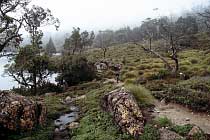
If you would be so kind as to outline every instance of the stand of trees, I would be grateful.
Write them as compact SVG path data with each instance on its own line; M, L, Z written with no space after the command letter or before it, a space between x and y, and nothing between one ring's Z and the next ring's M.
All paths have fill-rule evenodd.
M68 54L72 54L73 55L77 52L81 54L85 48L92 45L93 43L93 41L95 37L95 35L93 31L91 32L86 31L80 32L80 28L73 28L73 30L71 36L65 40L65 42L63 46L65 51L69 52L68 53Z
M8 65L6 69L6 73L14 79L20 85L25 88L31 89L31 91L35 96L37 93L37 89L41 89L47 82L48 75L49 76L51 76L55 71L55 66L47 55L39 55L39 50L38 48L31 45L21 48L17 56L15 56L14 61L12 64Z
M28 8L30 1L26 0L5 0L1 1L0 16L1 23L0 24L0 52L8 45L12 45L11 43L15 44L17 47L21 41L21 35L19 34L19 30L22 26L30 35L31 41L31 45L24 47L19 49L18 55L13 57L14 62L7 66L6 73L14 78L14 80L18 82L23 87L32 89L35 96L37 93L37 88L42 87L46 81L47 77L52 74L53 68L50 62L50 58L45 55L41 55L41 48L43 33L41 27L52 25L54 25L57 30L59 26L59 20L52 15L50 9L44 9L38 6L33 6L30 8ZM19 12L23 14L19 17L15 16L14 17L10 16L9 17L10 13Z
M200 12L189 13L178 17L162 17L153 19L149 18L142 22L141 26L132 29L129 27L122 28L116 31L108 30L98 33L94 41L94 47L102 48L104 57L105 57L107 52L108 46L115 44L129 43L133 43L137 45L144 50L160 58L164 62L167 69L173 73L177 73L179 69L179 59L177 53L182 49L193 47L193 48L202 46L199 41L198 34L203 33L209 36L210 22L210 15L209 6ZM174 64L170 64L166 58L168 57L173 60ZM155 43L155 41L161 41L162 44L158 46ZM167 52L166 56L161 55L161 51Z
M47 42L45 50L46 54L48 54L50 57L51 55L56 53L56 48L53 42L52 38L50 38L48 44Z

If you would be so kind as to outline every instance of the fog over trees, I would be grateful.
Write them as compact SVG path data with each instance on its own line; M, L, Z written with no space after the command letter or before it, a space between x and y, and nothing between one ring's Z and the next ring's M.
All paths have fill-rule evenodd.
M5 140L9 139L14 140L97 140L170 140L174 139L193 140L210 140L210 121L209 117L210 101L210 2L191 0L159 0L155 1L149 0L90 0L67 0L63 1L37 0L0 0L0 61L0 73L12 78L16 85L7 90L0 89L0 139ZM188 5L191 9L181 12ZM205 6L198 7L203 2ZM3 77L2 83L7 82ZM69 16L73 18L63 19ZM100 23L100 29L96 26ZM48 10L47 6L53 8Z

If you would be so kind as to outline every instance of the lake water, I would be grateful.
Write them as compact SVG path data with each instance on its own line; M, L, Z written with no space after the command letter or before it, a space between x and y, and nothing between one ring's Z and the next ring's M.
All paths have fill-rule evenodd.
M8 58L6 57L1 57L0 60L0 90L8 90L13 88L14 87L18 87L18 83L17 82L12 79L14 78L7 76L9 75L4 74L4 66L9 63L8 60ZM55 83L55 79L56 75L55 73L54 75L51 75L53 76L48 79L53 83Z

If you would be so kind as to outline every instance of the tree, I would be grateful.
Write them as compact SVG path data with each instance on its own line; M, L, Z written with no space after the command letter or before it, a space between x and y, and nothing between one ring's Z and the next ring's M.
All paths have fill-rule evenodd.
M141 26L141 31L143 35L143 37L144 39L149 41L149 48L152 49L152 41L153 39L157 39L158 37L158 32L159 28L158 28L159 26L157 24L157 19L153 19L147 18L145 22L144 20L143 23Z
M130 41L131 32L132 32L130 28L131 27L127 27L123 28L118 29L120 30L115 31L113 36L114 38L114 42L121 43L125 43Z
M52 40L52 38L50 38L49 41L46 46L45 50L47 54L51 56L52 54L56 53L56 49L54 44Z
M65 41L64 45L64 49L70 51L68 52L72 51L73 56L75 53L75 52L79 52L81 53L86 46L91 46L93 43L93 39L94 41L95 36L93 31L89 33L88 31L82 31L84 32L80 33L80 28L73 28L72 34L71 35L69 39L68 37Z
M201 18L202 22L206 25L207 28L210 32L210 7L209 6L206 8L201 12L198 12L198 14Z
M21 35L19 31L22 27L26 28L24 29L29 32L31 36L31 41L33 45L37 45L41 43L41 39L43 35L42 31L37 29L41 28L39 27L47 26L51 24L55 25L56 29L59 27L59 20L53 17L50 10L46 8L46 10L41 7L37 6L32 6L32 8L28 8L28 6L30 2L30 0L4 0L0 2L0 52L3 52L2 51L5 47L10 46L18 47L22 40ZM16 13L21 13L19 14L14 14Z
M99 31L99 34L97 34L94 44L95 47L101 48L103 52L103 56L104 58L106 57L106 53L109 46L111 45L113 37L113 32L109 30L105 30L107 31Z
M168 55L170 59L172 59L174 62L174 66L170 64L166 58L156 51L150 48L149 49L144 46L137 43L134 44L141 46L144 50L153 54L161 59L165 64L168 70L172 72L172 73L176 73L179 69L179 61L178 56L177 54L180 49L181 43L180 45L180 41L186 36L189 36L193 34L197 33L198 29L197 24L195 19L191 17L187 17L185 18L181 17L177 20L173 19L174 18L169 19L168 17L163 17L157 20L157 22L159 28L158 32L161 38L162 38L168 43L167 52L172 53Z
M22 15L20 16L19 16L13 13L17 12L17 13L24 9L28 5L30 1L28 0L1 0L0 3L0 52L2 52L4 48L10 45L11 46L17 47L20 43L22 41L21 34L19 34L19 31L20 29L23 25L24 19Z
M80 52L81 53L86 46L91 46L93 43L93 41L95 37L95 35L93 31L90 33L86 31L85 31L80 34L81 38L81 42L80 45L81 43Z
M96 77L96 73L95 66L84 57L79 56L75 55L73 56L64 56L61 60L59 68L60 72L59 76L58 76L57 80L62 86L64 82L65 83L69 86L75 85L82 82L86 81L90 81L94 79Z
M34 94L38 93L37 92L37 87L41 86L44 81L45 78L49 75L48 72L50 72L48 68L48 60L44 55L40 55L40 51L42 42L41 40L43 36L42 30L40 28L45 26L54 25L55 25L56 29L58 29L59 25L59 21L56 17L55 19L48 8L46 10L41 7L37 6L32 6L32 8L28 8L28 7L24 5L21 18L22 23L21 24L27 32L29 32L31 39L31 47L29 47L21 48L19 53L17 57L14 58L14 63L13 63L9 66L8 67L8 74L14 78L20 84L25 86L26 87L30 87L34 90Z
M50 10L48 9L46 9L46 10L41 7L37 6L32 6L32 8L31 9L27 8L24 8L25 13L23 17L24 17L25 24L24 25L26 31L28 31L31 37L31 42L33 46L40 47L40 44L42 44L42 42L41 40L43 36L42 30L39 28L51 25L54 25L57 31L57 28L58 30L60 24L59 20L52 15Z
M39 55L39 49L36 47L31 45L29 46L28 46L21 48L17 56L13 57L14 61L12 64L6 66L6 72L9 76L13 77L16 82L21 85L25 87L25 88L29 88L33 90L34 95L38 94L37 93L37 87L41 88L46 82L47 77L53 74L55 68L50 59L47 55Z

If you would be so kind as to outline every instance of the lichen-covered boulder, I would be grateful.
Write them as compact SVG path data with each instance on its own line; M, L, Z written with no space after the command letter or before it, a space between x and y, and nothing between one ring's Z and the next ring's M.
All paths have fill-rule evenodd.
M40 125L44 125L46 118L46 111L47 113L46 106L41 102L36 102L30 99L23 96L12 93L1 91L0 92L0 130L1 132L6 131L24 131L31 130L37 126Z
M122 89L118 89L111 92L105 95L102 100L102 106L104 109L112 114L117 125L121 128L123 132L126 132L135 137L139 137L143 132L144 124L144 118L142 112L139 107L136 101L132 95L133 94L131 94L123 88Z

